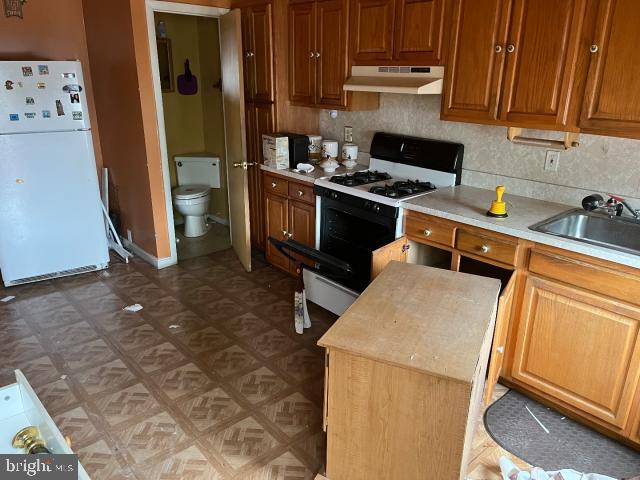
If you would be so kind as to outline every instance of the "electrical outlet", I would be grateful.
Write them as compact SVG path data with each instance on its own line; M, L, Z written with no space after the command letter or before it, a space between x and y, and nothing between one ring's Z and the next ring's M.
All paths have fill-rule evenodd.
M352 143L353 141L353 127L349 126L345 126L344 129L344 142L348 143Z
M546 152L544 168L545 171L557 171L558 169L560 157L560 151L550 150Z

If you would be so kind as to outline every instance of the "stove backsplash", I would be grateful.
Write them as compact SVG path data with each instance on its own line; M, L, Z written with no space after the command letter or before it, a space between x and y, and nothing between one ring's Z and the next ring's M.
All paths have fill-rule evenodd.
M440 96L426 95L381 94L380 110L371 112L339 112L336 119L330 118L328 110L321 112L320 128L323 138L343 139L344 125L353 126L354 141L359 147L359 163L368 165L370 144L374 132L378 131L460 142L465 145L462 184L491 189L498 184L505 184L508 193L538 198L578 206L585 195L595 192L617 194L627 198L636 208L640 208L640 141L580 134L580 147L561 152L558 172L543 171L546 149L512 144L506 138L506 128L444 121L439 120ZM527 131L527 135L560 139L561 134L557 132Z

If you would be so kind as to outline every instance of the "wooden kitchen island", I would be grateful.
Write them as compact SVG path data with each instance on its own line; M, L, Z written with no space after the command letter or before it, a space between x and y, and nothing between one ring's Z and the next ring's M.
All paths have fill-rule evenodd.
M319 341L326 351L325 412L324 422L328 437L327 454L327 477L332 480L383 478L413 479L436 478L444 480L463 478L467 470L477 418L481 407L487 363L495 322L500 284L499 280L392 261L361 296Z

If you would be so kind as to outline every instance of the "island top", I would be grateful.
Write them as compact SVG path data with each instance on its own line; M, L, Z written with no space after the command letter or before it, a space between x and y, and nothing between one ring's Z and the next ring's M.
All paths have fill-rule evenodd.
M320 346L348 351L357 355L441 377L451 378L466 383L472 382L485 336L495 319L500 285L499 280L424 266L395 262L391 262L354 303L336 322L318 342Z

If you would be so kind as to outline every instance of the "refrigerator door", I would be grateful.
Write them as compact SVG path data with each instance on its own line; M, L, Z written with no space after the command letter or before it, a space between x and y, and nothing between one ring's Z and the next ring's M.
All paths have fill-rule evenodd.
M73 61L56 62L36 61L8 61L0 63L0 134L57 131L86 130L90 128L81 62Z
M50 277L107 267L108 259L108 250L99 193L91 136L91 132L52 132L34 134L0 135L0 142L0 250L0 268L5 285L37 280L39 276Z

